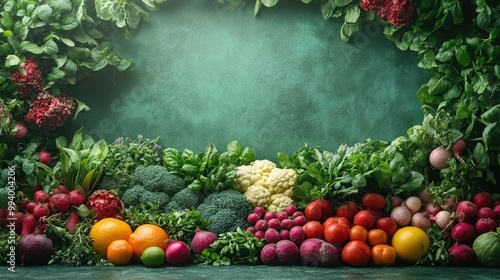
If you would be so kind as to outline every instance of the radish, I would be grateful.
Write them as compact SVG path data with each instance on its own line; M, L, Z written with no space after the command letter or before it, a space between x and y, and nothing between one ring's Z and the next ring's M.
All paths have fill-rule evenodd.
M272 228L268 228L265 232L264 237L267 243L277 243L280 239L280 235L278 231L276 229Z
M279 236L280 240L290 240L290 232L287 230L282 230L279 232Z
M464 139L459 139L452 143L452 144L450 148L451 152L452 152L453 156L461 162L465 162L465 161L462 156L462 154L464 151L466 147L466 143Z
M266 209L260 206L257 206L255 207L253 212L258 214L260 218L263 218L267 211L266 210Z
M410 224L412 215L411 214L409 210L404 206L397 206L392 210L390 215L392 219L396 222L397 225L402 227L407 226Z
M68 193L70 200L71 205L74 206L78 207L79 205L84 204L86 200L86 196L84 191L79 189L74 189Z
M494 231L497 226L497 224L495 220L490 218L480 218L482 219L478 219L475 224L475 228L479 234L491 231Z
M292 219L293 222L293 225L296 226L302 226L307 223L307 220L305 216L300 216L300 215Z
M281 229L281 223L277 218L273 218L268 221L268 227L271 228L272 228L278 231Z
M285 219L288 218L289 215L285 212L283 211L279 211L281 212L276 213L276 220L277 218L280 222L281 221Z
M76 227L79 222L79 218L78 214L74 211L70 211L69 215L68 216L67 222L65 226L68 230L75 230Z
M71 205L69 195L63 193L59 193L52 196L51 196L49 201L50 203L50 208L56 212L57 213L63 213L67 211L70 207Z
M289 219L285 219L283 220L282 220L280 224L281 228L281 229L290 230L291 228L295 226L294 221L295 220Z
M37 220L37 218L32 214L28 213L26 214L25 214L23 218L22 225L21 236L32 233L34 233L38 223Z
M419 228L425 231L426 231L430 228L431 224L431 222L428 216L425 214L421 212L418 212L414 214L411 219L411 225Z
M460 222L462 223L458 223L454 226L453 227L451 231L451 235L452 239L458 242L462 243L466 243L474 240L477 235L475 227L471 224L467 223Z
M259 220L255 223L255 229L258 231L266 231L268 228L268 222L265 220L261 220L263 219Z
M473 196L472 201L478 208L486 207L490 207L490 209L493 205L493 201L490 193L486 192L479 192L481 193L477 193Z
M411 196L406 199L404 204L411 214L415 214L416 213L420 210L422 206L422 202L419 197L415 196Z
M45 204L39 204L35 206L33 210L33 215L38 219L42 218L40 217L48 216L50 212L50 211L47 205Z
M436 215L439 211L444 210L438 205L434 205L431 203L427 203L425 209L425 211L431 215Z
M392 196L390 200L392 208L399 206L401 206L401 205L403 201L403 200L400 196L396 195L394 196Z
M297 211L297 207L294 205L290 205L285 209L285 213L289 216L291 216Z
M448 228L452 223L451 216L451 212L450 212L446 210L441 210L434 216L430 218L432 223L433 222L436 223L440 228L444 230Z
M290 241L291 241L297 245L300 246L301 243L305 240L306 240L306 235L302 227L300 226L294 226L289 232Z
M34 208L36 205L36 203L32 201L30 202L26 205L25 210L28 213L33 213Z
M425 187L418 195L418 196L424 204L429 202L433 197L433 195L429 192L428 187Z
M247 217L247 221L252 225L255 225L257 221L261 220L260 219L260 218L259 214L258 214L254 212L250 213Z
M28 129L24 122L20 121L16 121L14 124L15 130L14 138L17 140L20 140L25 139L28 134Z
M259 239L264 239L265 235L264 231L258 230L256 232L255 230L254 236Z
M440 203L440 207L444 210L452 211L452 212L456 210L458 202L457 201L456 197L452 197L445 199L441 205Z
M42 190L39 190L34 193L34 202L39 204L48 202L50 199L50 195Z
M42 151L37 154L40 159L40 161L42 164L49 165L51 161L51 157L50 153L49 153L45 151Z
M459 222L474 222L478 211L478 207L473 203L469 201L465 200L458 203L457 208L455 212L457 218Z
M488 207L483 207L479 209L477 213L477 219L486 218L496 219L496 215L493 209Z
M431 151L431 152L429 156L429 161L431 165L435 168L439 170L441 170L448 167L449 165L449 161L452 157L452 156L451 152L444 147L438 147Z
M4 115L5 117L4 112L4 107L0 107L0 121L2 121L5 119ZM8 112L6 116L10 121L13 117L12 113Z
M450 247L449 252L451 256L451 260L455 265L460 266L470 266L475 264L475 255L473 250L470 246L460 243L456 242Z
M267 222L268 221L273 218L276 218L276 214L272 211L267 211L264 216L264 218Z

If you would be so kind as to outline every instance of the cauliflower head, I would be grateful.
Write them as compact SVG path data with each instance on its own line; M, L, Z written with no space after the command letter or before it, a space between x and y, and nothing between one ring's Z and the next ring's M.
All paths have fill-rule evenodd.
M267 210L277 212L285 211L288 206L290 205L294 205L294 201L289 196L279 193L281 194L275 194L271 196L271 203L267 208Z
M263 185L264 182L262 178L262 174L259 173L256 169L249 165L245 165L237 167L237 171L235 176L234 185L233 187L237 190L243 193L247 190L249 186L254 185Z
M291 194L291 188L296 185L297 174L295 170L291 169L287 169L275 168L270 172L268 177L266 181L266 187L270 190L271 194L285 194L288 190Z
M260 206L266 208L270 205L271 201L271 194L269 190L263 186L259 185L252 185L247 188L247 189L243 194L245 198L253 207Z

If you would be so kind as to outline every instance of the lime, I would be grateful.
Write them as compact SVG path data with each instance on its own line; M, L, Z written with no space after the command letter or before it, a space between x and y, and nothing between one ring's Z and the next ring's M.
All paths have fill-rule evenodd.
M141 260L145 266L152 267L158 267L163 265L166 259L165 252L163 249L157 246L151 246L144 250L141 256Z

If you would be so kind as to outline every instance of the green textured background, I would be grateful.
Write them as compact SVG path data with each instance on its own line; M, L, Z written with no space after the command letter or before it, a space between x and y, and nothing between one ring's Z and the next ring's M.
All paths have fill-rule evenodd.
M258 16L253 17L253 6L249 5L232 11L217 5L216 1L170 0L159 11L151 12L151 21L143 23L130 41L115 35L116 50L123 56L134 61L133 68L125 72L104 71L76 88L73 95L90 106L92 110L81 115L65 129L69 136L81 126L93 137L110 141L121 136L135 137L140 134L151 139L160 135L162 147L187 148L200 152L212 142L222 152L229 141L235 139L245 146L250 146L260 158L275 160L278 152L292 153L307 144L335 151L341 143L351 145L369 138L387 140L406 134L407 128L422 121L423 114L415 94L418 88L428 80L428 73L417 67L418 59L415 53L399 51L382 33L382 29L370 24L358 34L350 44L340 41L341 20L323 20L318 5L306 5L297 0L279 4L274 8L262 8Z

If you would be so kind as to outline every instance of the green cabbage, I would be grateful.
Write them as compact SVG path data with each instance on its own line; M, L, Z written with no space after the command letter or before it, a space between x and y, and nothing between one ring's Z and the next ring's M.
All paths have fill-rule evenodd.
M476 256L477 261L482 265L489 267L500 267L500 227L497 227L496 232L487 232L480 235L476 238L473 244L473 250Z

